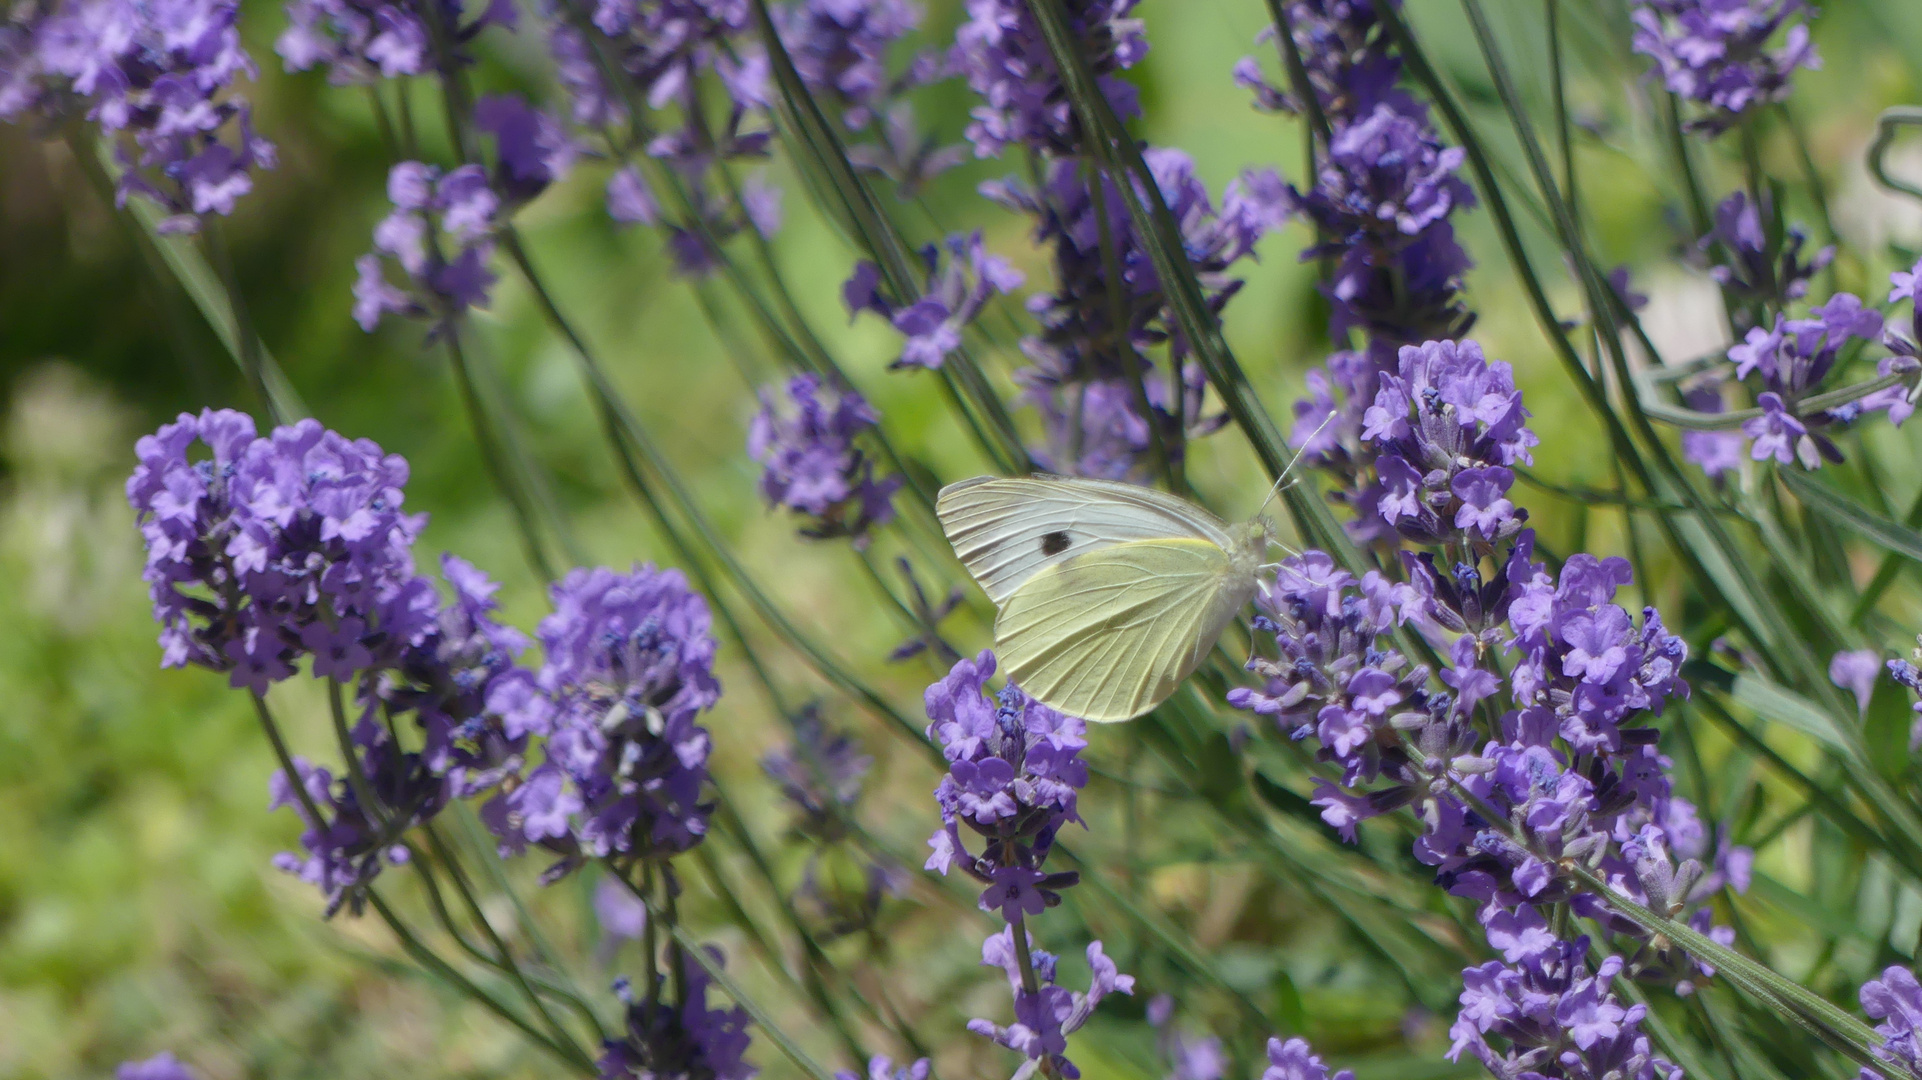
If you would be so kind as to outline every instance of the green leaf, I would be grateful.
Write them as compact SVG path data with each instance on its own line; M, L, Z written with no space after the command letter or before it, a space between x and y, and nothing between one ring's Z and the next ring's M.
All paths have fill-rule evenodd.
M1911 726L1916 717L1909 707L1907 692L1889 678L1878 678L1863 724L1862 738L1869 761L1883 778L1895 784L1900 784L1910 762L1909 742Z
M1890 551L1898 553L1918 562L1922 562L1922 534L1879 515L1843 496L1798 470L1781 469L1776 473L1807 507L1841 527L1858 533Z
M1857 754L1857 748L1829 715L1805 698L1753 673L1735 677L1731 695L1734 700L1747 706L1765 719L1785 725L1845 754Z

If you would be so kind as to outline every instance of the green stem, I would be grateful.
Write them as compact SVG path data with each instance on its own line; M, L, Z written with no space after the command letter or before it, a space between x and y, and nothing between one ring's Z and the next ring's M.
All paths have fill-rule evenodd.
M440 331L467 415L489 476L508 503L518 528L524 554L540 581L555 581L558 575L540 540L533 510L527 495L511 472L503 452L498 434L477 387L461 341L456 319L450 316L441 321Z

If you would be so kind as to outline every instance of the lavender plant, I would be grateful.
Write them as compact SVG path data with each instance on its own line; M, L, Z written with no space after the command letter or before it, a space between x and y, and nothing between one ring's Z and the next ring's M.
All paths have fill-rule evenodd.
M1885 651L1916 628L1901 563L1922 557L1899 468L1922 366L1922 264L1841 236L1798 96L1825 22L1799 0L1630 0L1601 16L1545 0L1548 103L1506 61L1522 39L1481 10L1383 0L1280 0L1254 7L1264 51L1210 77L1253 98L1245 159L1300 161L1219 178L1165 138L1150 30L1166 9L1125 0L979 0L926 12L909 0L555 0L528 10L297 0L256 37L377 129L386 200L334 314L369 333L403 322L444 354L462 414L529 564L505 592L458 553L417 571L426 523L406 460L295 414L217 228L276 159L238 85L254 74L233 6L68 0L15 7L0 30L0 118L28 120L93 162L236 357L274 429L230 408L183 415L140 441L126 495L137 516L163 666L211 669L245 694L280 767L263 781L299 838L273 865L316 889L323 918L376 918L416 966L581 1076L666 1078L1166 1075L1328 1080L1309 1043L1524 1078L1918 1077L1914 956L1922 812L1898 687L1922 694L1922 673ZM1271 482L1297 448L1307 477L1286 489L1288 556L1266 568L1254 615L1176 697L1127 728L1090 727L1003 683L976 608L941 548L932 493L980 464L1149 485L1221 505L1247 446ZM556 218L658 257L738 362L727 416L700 416L653 337L609 334L553 237ZM1671 211L1670 261L1716 290L1726 340L1704 356L1664 356L1654 312L1620 271L1582 157L1647 154ZM1270 296L1243 283L1289 230L1318 304L1288 431L1273 418L1295 384L1223 327ZM491 366L525 307L579 369L598 435L561 438ZM610 463L653 533L577 536L578 496ZM755 501L820 548L770 559L728 530ZM590 956L571 956L559 899L578 886L600 925ZM1530 341L1488 295L1508 271L1543 336ZM1453 20L1483 66L1441 65L1425 38ZM871 599L900 648L838 621ZM322 753L300 724L302 667L314 676ZM1342 994L1368 997L1369 1033L1330 1021ZM165 1054L121 1067L123 1078L192 1075ZM833 557L866 571L858 593L815 578ZM737 456L698 474L688 455L726 443ZM1009 984L971 995L976 957ZM1575 81L1609 116L1573 115ZM921 728L901 688L926 684ZM532 635L508 622L545 599ZM1642 82L1618 104L1623 57ZM1607 478L1580 463L1605 440Z

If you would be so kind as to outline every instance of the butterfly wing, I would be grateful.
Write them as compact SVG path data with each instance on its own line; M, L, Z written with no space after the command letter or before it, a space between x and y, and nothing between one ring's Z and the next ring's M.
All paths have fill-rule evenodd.
M1015 590L1041 570L1104 547L1125 542L1164 539L1203 540L1225 550L1233 546L1226 525L1205 510L1175 496L1130 484L1047 476L1019 478L980 477L948 485L940 492L936 510L947 538L964 565L998 607L1004 604Z
M1166 698L1201 663L1226 625L1254 595L1255 583L1222 546L1196 537L1122 542L1086 552L1044 567L1013 592L996 621L996 650L1011 680L1030 695L1063 713L1103 723L1138 717Z

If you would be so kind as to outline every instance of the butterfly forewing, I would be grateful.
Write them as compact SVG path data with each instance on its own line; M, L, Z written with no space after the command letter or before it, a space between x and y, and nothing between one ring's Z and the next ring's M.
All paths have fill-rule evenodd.
M936 512L958 557L996 605L1003 605L1024 583L1045 568L1115 544L1145 540L1194 539L1225 550L1232 543L1225 525L1210 513L1179 498L1150 489L1114 482L1050 477L982 478L953 483L940 492Z
M1063 713L1102 722L1132 719L1165 699L1198 665L1225 626L1254 593L1253 579L1242 582L1226 549L1210 540L1195 538L1161 539L1113 544L1052 563L1029 578L1002 607L996 626L997 652L1011 680L1035 698Z

